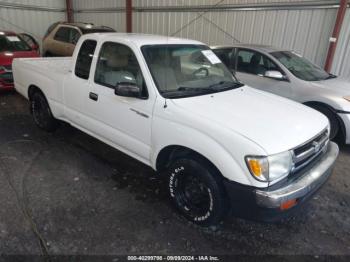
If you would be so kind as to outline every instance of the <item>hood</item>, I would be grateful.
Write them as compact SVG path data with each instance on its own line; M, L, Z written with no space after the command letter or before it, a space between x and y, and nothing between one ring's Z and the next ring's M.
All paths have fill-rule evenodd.
M323 88L328 90L339 94L343 96L347 96L350 95L350 81L349 79L339 78L335 78L326 80L318 81L309 82L312 83L310 84L319 88Z
M39 57L39 55L37 51L31 50L29 51L18 51L14 52L6 51L0 53L0 65L11 65L14 58L26 58Z
M174 104L183 109L187 113L191 113L197 115L194 117L201 117L222 127L227 128L242 135L261 146L269 155L282 152L296 147L304 143L318 134L328 126L328 119L318 112L303 105L281 97L245 86L245 87L220 93L173 100Z

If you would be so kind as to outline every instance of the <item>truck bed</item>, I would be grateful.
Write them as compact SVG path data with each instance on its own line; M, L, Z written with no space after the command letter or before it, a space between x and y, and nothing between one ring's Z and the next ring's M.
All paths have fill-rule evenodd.
M65 58L48 58L25 58L15 59L13 62L13 69L14 83L16 91L28 99L29 97L29 88L36 87L43 91L50 106L52 112L56 118L60 118L63 111L63 86L66 78L70 75L71 65L73 60L69 57Z
M24 96L28 98L28 88L33 85L43 89L47 90L48 99L59 99L61 93L63 81L68 74L70 70L72 61L72 57L56 58L51 58L25 58L15 59L13 63L13 73L14 77L15 89Z
M26 58L16 59L16 62L17 61L22 64L22 65L31 67L33 70L38 69L42 72L49 71L51 74L51 72L55 72L60 74L64 74L68 73L69 70L71 65L72 59L71 57L57 58L47 57L49 58Z

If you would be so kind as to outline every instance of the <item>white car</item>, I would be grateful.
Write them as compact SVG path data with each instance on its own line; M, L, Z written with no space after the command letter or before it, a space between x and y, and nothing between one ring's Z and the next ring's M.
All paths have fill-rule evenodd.
M213 50L230 70L235 72L238 79L249 86L297 101L315 109L327 116L330 122L331 128L330 139L335 138L340 131L346 144L350 144L350 84L349 80L340 78L328 73L321 68L315 65L295 52L268 46L256 45L246 45L240 44L231 46L218 46L212 47Z
M289 100L250 88L239 83L213 52L203 43L190 40L147 35L111 33L86 35L80 39L72 58L15 59L13 68L16 90L30 101L33 118L38 126L52 132L57 126L57 120L64 121L131 156L167 176L169 195L180 212L191 221L206 226L220 222L229 211L244 217L266 220L277 220L295 210L330 177L338 152L337 145L329 141L329 124L327 118L314 110Z

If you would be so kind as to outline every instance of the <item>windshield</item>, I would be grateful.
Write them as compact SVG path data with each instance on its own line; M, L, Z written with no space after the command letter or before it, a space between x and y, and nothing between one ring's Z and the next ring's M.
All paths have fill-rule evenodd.
M306 81L318 81L328 79L335 76L329 74L321 68L313 64L306 59L291 52L287 51L281 51L279 52L272 52L271 55L275 57L280 62L294 75L299 78Z
M0 38L0 52L9 51L30 51L31 49L31 47L27 44L20 38L18 36L14 35L9 36L1 35Z
M226 67L208 47L201 45L153 45L142 47L142 51L158 89L162 96L166 98L177 98L201 95L205 94L225 91L242 86L234 77L230 71Z

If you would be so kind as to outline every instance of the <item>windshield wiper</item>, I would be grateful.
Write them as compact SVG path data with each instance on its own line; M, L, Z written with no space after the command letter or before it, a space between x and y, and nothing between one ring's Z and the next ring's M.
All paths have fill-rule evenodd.
M330 75L326 78L326 80L336 78L338 77L332 74L328 74Z
M244 84L237 82L222 81L218 83L211 85L208 87L193 87L181 86L177 89L173 90L167 90L162 92L162 94L166 94L172 97L172 98L179 97L183 97L188 95L207 94L225 91L237 88L244 86Z
M209 86L210 89L217 91L227 90L232 89L238 88L244 86L244 84L239 82L222 81L220 82Z

